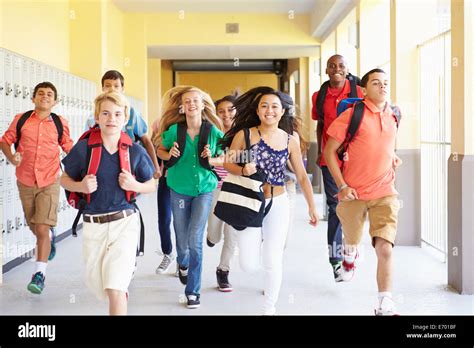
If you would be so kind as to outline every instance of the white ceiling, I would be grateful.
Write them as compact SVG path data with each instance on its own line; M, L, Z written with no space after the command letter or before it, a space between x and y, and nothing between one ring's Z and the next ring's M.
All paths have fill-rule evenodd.
M232 12L241 13L287 13L292 10L296 13L308 13L314 8L317 2L326 1L324 0L113 0L116 6L123 11L128 12L145 12L149 13L156 12L178 12L182 10L189 12L203 12L226 13Z

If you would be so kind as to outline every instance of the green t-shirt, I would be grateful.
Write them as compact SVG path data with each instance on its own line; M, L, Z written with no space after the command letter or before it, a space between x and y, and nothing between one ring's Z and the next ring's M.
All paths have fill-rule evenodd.
M216 189L218 181L216 176L209 170L202 167L199 162L200 153L198 151L199 135L195 136L193 141L188 134L186 134L186 145L184 151L175 165L168 169L167 180L167 185L177 193L189 196L196 197L200 194L211 192ZM218 141L223 137L223 133L213 125L208 138L208 142L213 157L220 153L218 146ZM177 124L175 124L162 134L162 144L166 149L170 149L177 140Z

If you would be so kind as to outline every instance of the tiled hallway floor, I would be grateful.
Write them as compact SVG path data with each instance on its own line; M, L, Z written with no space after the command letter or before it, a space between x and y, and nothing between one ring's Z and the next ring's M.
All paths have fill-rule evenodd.
M316 229L308 225L303 195L297 195L294 225L284 257L284 267L283 282L277 307L277 314L299 315L372 315L376 300L376 286L375 277L376 259L367 233L364 238L359 265L354 279L348 283L335 283L326 254L326 222L322 221ZM174 262L168 275L156 275L155 270L162 258L155 252L159 247L159 239L157 230L155 194L139 197L139 204L146 221L146 253L138 261L138 269L130 288L129 314L162 315L248 315L259 314L263 303L261 274L246 274L240 270L237 256L233 259L230 280L235 290L230 293L222 293L216 290L215 270L220 256L221 243L213 248L203 245L204 255L202 281L201 308L193 310L187 309L183 303L183 286L173 274L175 267ZM0 288L0 314L42 315L67 314L107 314L109 305L94 298L82 281L81 237L77 238L67 238L58 244L57 256L48 267L45 290L41 296L30 294L26 289L34 267L33 263L29 261L4 274L4 284ZM400 313L407 315L474 315L474 297L460 295L447 287L446 264L427 248L409 247L395 247L394 252L394 296ZM322 197L317 195L318 211L322 213Z

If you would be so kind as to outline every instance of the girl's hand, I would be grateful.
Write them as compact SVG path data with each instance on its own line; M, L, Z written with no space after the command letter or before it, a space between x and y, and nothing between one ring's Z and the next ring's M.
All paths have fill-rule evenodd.
M309 215L310 219L309 224L315 227L316 227L319 221L319 217L317 213L316 208L310 208L308 212L309 212Z
M208 144L206 145L205 145L204 149L201 154L201 157L204 158L211 158L212 156L211 150L210 149L210 145Z
M176 158L180 156L179 145L177 142L174 142L173 147L169 150L170 158L172 157L176 157Z
M251 162L246 164L242 168L242 174L246 176L248 176L252 175L257 172L256 164L255 162Z

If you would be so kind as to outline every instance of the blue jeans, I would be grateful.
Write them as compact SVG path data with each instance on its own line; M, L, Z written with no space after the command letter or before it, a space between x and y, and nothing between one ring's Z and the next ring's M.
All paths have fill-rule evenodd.
M176 236L177 261L180 266L188 268L188 273L187 284L185 290L185 295L199 295L201 286L202 258L202 250L203 238L206 224L212 203L213 192L203 193L196 197L179 194L171 189L171 203L173 215L173 224Z
M167 255L171 254L172 250L171 234L170 230L171 220L171 205L170 190L167 184L166 177L162 176L159 180L157 196L158 216L158 227L160 236L161 244L161 249L163 253Z
M337 186L327 166L321 166L322 171L324 186L326 197L326 202L328 206L328 228L327 233L329 253L329 260L331 263L343 260L342 251L342 230L340 221L336 213L336 209L338 202L337 194L338 190Z

